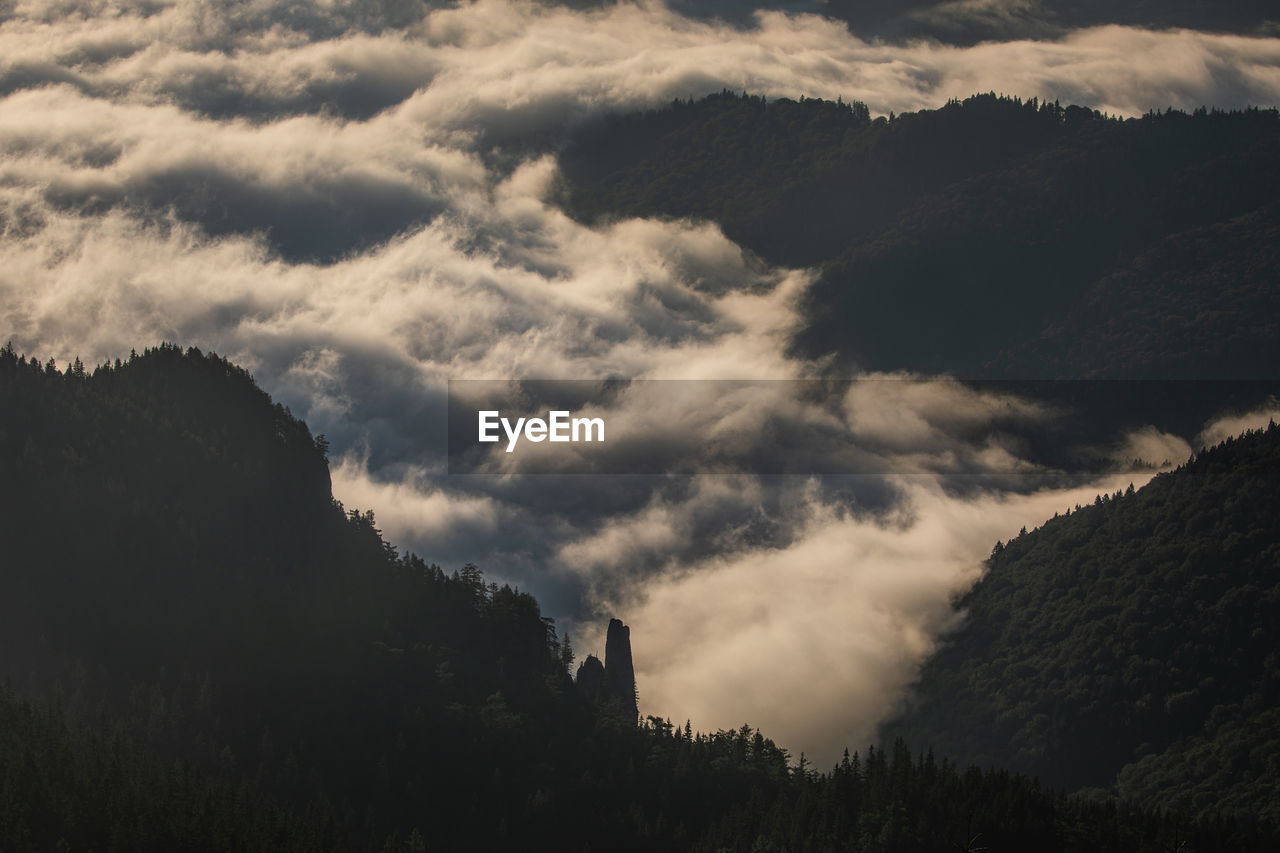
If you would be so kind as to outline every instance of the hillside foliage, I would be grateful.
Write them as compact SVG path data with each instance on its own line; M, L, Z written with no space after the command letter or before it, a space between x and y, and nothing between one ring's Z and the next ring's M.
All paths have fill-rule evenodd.
M1171 806L1202 814L1226 809L1280 824L1280 538L1280 429L1274 425L1206 450L1175 472L1159 475L1144 488L1106 496L995 548L983 579L958 604L966 620L923 669L914 701L886 732L963 761L1007 767L1069 790L1096 789L1147 806Z
M1280 303L1273 294L1280 267L1280 121L1275 110L1162 112L1122 121L1085 108L986 94L916 113L872 119L865 104L766 98L725 93L656 110L619 115L585 128L562 149L559 200L573 216L594 224L637 215L715 221L731 239L770 263L818 268L820 275L806 295L803 326L792 340L794 350L809 357L835 353L845 368L947 372L969 378L1273 378L1280 359Z

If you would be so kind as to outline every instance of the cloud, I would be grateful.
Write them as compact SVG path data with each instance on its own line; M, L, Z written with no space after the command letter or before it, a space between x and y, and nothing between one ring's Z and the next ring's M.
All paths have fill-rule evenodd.
M1249 430L1265 429L1271 423L1280 421L1280 403L1272 399L1268 405L1250 412L1226 415L1215 419L1206 425L1204 429L1196 438L1196 446L1201 447L1211 447L1228 439L1236 437Z
M1103 27L1056 39L960 47L861 40L823 17L762 12L745 28L687 19L654 2L612 4L587 13L514 0L483 0L440 9L409 2L28 0L7 6L0 35L0 335L42 358L105 360L165 339L229 355L333 443L335 493L351 507L373 508L391 540L453 567L467 560L538 593L547 609L589 637L591 620L616 609L633 624L644 710L713 726L752 721L791 747L819 753L868 737L949 619L948 596L972 579L992 541L1075 501L1073 492L1022 476L956 489L959 475L1017 471L1028 462L1000 434L1004 424L1034 425L1046 412L1015 398L940 381L868 383L837 399L810 400L790 381L822 375L824 367L785 355L811 271L769 268L709 223L631 220L588 229L546 203L557 172L547 147L577 122L731 87L774 96L861 99L877 112L914 110L987 89L1079 102L1127 115L1172 106L1280 102L1280 40ZM722 397L672 396L637 383L613 402L609 417L636 437L617 449L640 457L666 445L703 464L720 452L760 461L786 447L850 465L877 463L876 477L546 477L445 477L444 395L448 378L616 378L702 381L731 378L778 381Z
M1155 427L1148 425L1130 433L1111 456L1118 464L1127 465L1136 462L1163 468L1175 467L1184 463L1192 455L1192 447L1185 439L1162 431Z
M1274 104L1280 101L1280 40L1182 31L1157 32L1111 26L1080 30L1053 41L1022 40L956 47L930 42L895 44L859 40L838 23L818 16L762 11L747 30L687 19L655 3L613 5L590 13L504 0L480 0L449 9L384 14L376 4L291 3L286 5L227 2L218 10L195 2L122 7L116 15L88 4L25 4L0 27L0 78L9 90L67 84L115 101L175 103L214 117L238 117L261 121L307 112L361 120L398 105L410 111L431 133L476 135L506 143L533 132L554 133L603 109L635 108L730 87L771 95L857 98L883 113L935 106L948 98L991 90L1077 102L1128 115L1166 106ZM1008 14L1010 5L985 3L982 8Z
M447 550L450 540L460 537L469 538L480 535L492 535L500 522L501 506L494 500L485 496L451 493L435 485L422 469L410 468L402 473L400 480L380 483L369 476L365 461L349 454L340 458L330 470L335 492L341 493L353 507L380 507L379 523L421 544L429 554Z
M1055 512L1092 500L1098 490L1115 491L1130 482L1128 475L1087 487L957 502L930 482L912 479L898 484L906 499L899 512L880 518L859 517L828 501L814 482L802 487L803 525L784 547L752 549L673 566L627 599L607 601L631 626L642 712L691 719L710 728L735 728L745 723L759 727L795 753L803 751L819 765L837 760L841 750L873 742L877 724L895 709L940 633L958 624L950 600L976 580L993 543L1021 523L1033 527ZM580 652L600 651L604 631L594 624L576 631ZM669 525L663 515L644 514L663 538Z
M112 209L123 209L142 221L176 220L199 224L207 236L259 234L288 260L332 261L355 250L376 245L427 222L444 209L450 184L481 185L483 169L459 152L402 141L365 124L341 124L323 117L297 117L259 127L242 122L211 122L169 106L116 105L63 89L13 95L0 105L8 130L0 134L9 151L21 151L21 166L6 170L29 198L37 192L51 211L93 216Z

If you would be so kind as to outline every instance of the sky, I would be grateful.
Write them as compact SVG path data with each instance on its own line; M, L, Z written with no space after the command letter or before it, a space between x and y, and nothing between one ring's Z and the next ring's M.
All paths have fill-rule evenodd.
M217 352L248 368L266 390L330 440L334 494L348 506L373 510L387 539L451 570L473 561L491 577L534 592L581 653L601 653L608 616L630 624L642 711L711 730L748 724L821 763L866 743L905 695L920 663L959 618L950 601L977 579L993 544L1072 506L1151 475L1126 471L1099 482L1054 479L976 426L1053 418L1043 407L929 376L877 376L815 406L786 381L709 399L640 384L608 403L611 423L633 425L634 454L674 445L693 458L727 444L745 455L772 453L779 428L880 460L878 475L521 476L519 462L490 477L450 477L443 453L443 416L448 379L805 379L822 369L786 353L813 270L768 267L726 238L714 222L629 220L588 228L551 204L556 160L521 141L556 140L597 116L730 89L777 97L864 100L874 114L919 110L985 90L1080 104L1127 117L1161 109L1280 104L1280 38L1101 26L1026 39L965 45L865 37L819 15L764 11L732 25L685 17L657 2L622 3L589 10L498 0L432 8L405 0L353 2L0 1L0 335L26 354L95 363L166 341ZM1116 459L1183 460L1196 440L1147 429L1116 440ZM1222 437L1270 415L1233 413L1200 437ZM964 487L967 475L1021 470L985 488ZM948 15L991 14L996 4L948 4Z

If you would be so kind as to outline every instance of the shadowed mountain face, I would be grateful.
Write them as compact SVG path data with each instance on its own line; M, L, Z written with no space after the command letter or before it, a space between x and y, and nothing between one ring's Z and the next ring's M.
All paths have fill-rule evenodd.
M668 0L667 6L689 17L718 19L744 26L750 26L757 11L764 10L825 15L845 22L856 36L899 40L928 38L951 44L970 45L981 41L1057 37L1073 29L1109 25L1124 25L1157 29L1186 28L1246 34L1274 34L1280 17L1273 4L1258 0L1232 0L1215 4L1190 1L1125 0L1117 3L1100 0L889 0L766 0L747 4L730 0ZM547 3L584 9L612 5L617 0L562 0L558 3Z
M244 833L222 849L352 849L427 822L422 801L461 817L434 832L449 847L465 832L480 847L502 847L505 828L480 829L479 811L501 798L491 780L532 792L530 773L554 772L546 762L566 750L557 732L593 728L591 706L573 701L554 631L530 595L487 584L473 565L451 575L382 541L371 513L347 512L331 496L324 441L259 389L246 372L219 358L164 345L120 364L86 372L77 362L64 373L0 350L0 541L0 669L25 692L64 697L72 720L106 720L108 730L138 741L139 754L191 761L193 780L179 785L143 758L124 777L119 816L98 821L95 804L77 814L81 786L103 785L100 737L73 728L65 740L86 743L80 760L46 754L46 781L11 776L0 812L27 816L0 826L0 837L34 839L25 849L53 849L60 834L82 847L105 847L112 819L136 849L209 849L220 837L163 799L191 790L225 804L240 785L311 817L304 830L267 840L269 823L252 830L233 814L222 815ZM526 741L518 734L536 718L538 737ZM5 743L25 756L33 746Z
M1163 114L1119 122L1082 108L982 95L935 110L872 121L865 106L723 95L620 117L583 131L561 155L563 205L587 222L639 215L710 219L729 236L773 263L818 267L821 276L806 294L805 323L793 339L793 351L812 358L834 353L845 367L1011 378L1272 378L1280 361L1280 302L1273 297L1280 266L1274 234L1280 223L1280 123L1275 112Z
M1280 429L1274 426L1209 450L1174 473L1161 475L1141 490L1111 496L996 547L983 580L958 603L966 621L923 669L915 698L886 732L968 762L999 765L1035 774L1051 786L1103 788L1148 805L1201 812L1238 810L1280 824L1280 658L1280 503Z
M829 0L821 5L823 13L847 21L852 30L892 38L934 38L947 43L970 44L986 40L1056 37L1077 28L1111 25L1125 25L1157 29L1184 28L1252 34L1272 33L1280 16L1273 5L1259 0L1234 0L1210 4L1184 0L1125 0L1121 3L1096 0L916 0L901 3L854 0Z

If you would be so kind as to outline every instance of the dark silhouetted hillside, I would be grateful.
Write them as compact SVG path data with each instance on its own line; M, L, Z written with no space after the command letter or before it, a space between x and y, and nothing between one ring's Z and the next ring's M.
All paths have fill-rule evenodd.
M1256 35L1273 35L1280 27L1280 17L1273 5L1261 0L1230 0L1213 4L1189 0L1126 0L1117 3L1100 0L1057 0L986 2L956 2L952 0L757 0L751 3L734 0L668 0L667 6L689 17L717 20L744 27L753 26L755 10L776 10L793 14L820 14L845 22L853 34L865 39L878 38L893 41L927 38L950 44L968 45L991 40L1059 38L1074 29L1112 24L1153 29L1185 28ZM542 0L548 4L584 9L614 5L626 0Z
M1280 122L1273 111L1162 113L1120 122L1084 108L986 95L889 120L871 119L865 106L813 100L771 101L728 93L648 112L619 116L582 130L561 154L563 205L585 222L632 216L691 217L719 222L728 236L772 263L821 269L804 305L805 324L793 340L796 352L813 357L835 352L845 368L908 369L990 378L1274 378L1280 359L1280 301L1274 297L1280 274L1274 236L1280 221Z
M1173 807L1204 815L1223 808L1280 823L1280 539L1280 430L1274 426L1204 451L1176 472L1160 475L1142 489L1109 496L996 547L986 575L959 603L966 621L923 668L916 697L887 733L964 761L991 764L1039 776L1045 783L1070 789L1099 788L1152 807Z

